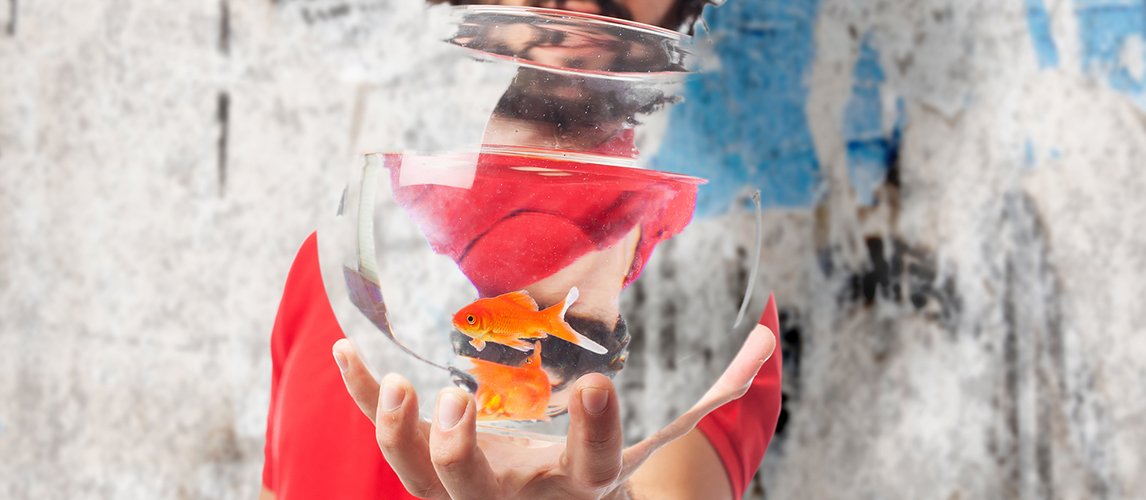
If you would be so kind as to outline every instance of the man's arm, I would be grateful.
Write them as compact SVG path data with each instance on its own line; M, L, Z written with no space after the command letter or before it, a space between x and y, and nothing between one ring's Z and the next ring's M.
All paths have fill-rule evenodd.
M728 475L715 449L701 431L694 429L683 437L666 445L651 456L629 479L630 491L635 500L683 500L703 498L717 500L732 499L733 494Z

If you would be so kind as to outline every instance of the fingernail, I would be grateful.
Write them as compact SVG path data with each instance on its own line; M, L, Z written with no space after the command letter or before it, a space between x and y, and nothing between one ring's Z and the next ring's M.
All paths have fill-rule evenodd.
M450 393L446 393L439 398L437 411L439 427L443 430L449 430L457 425L465 411L466 405L466 401L457 395Z
M602 412L606 409L608 402L608 391L596 388L586 388L581 390L581 394L582 404L586 411L592 414L598 414Z
M382 391L382 411L389 412L396 410L402 403L406 395L406 391L394 383L388 381L384 383Z
M333 354L335 360L340 369L341 372L346 373L348 365L348 361L345 356L341 352L334 351Z

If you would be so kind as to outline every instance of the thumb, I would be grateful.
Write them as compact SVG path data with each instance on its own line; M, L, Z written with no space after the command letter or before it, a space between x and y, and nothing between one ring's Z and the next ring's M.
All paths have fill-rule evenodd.
M619 405L615 388L611 380L602 374L592 373L580 378L574 385L569 403L570 425L567 438L565 464L569 468L570 475L578 486L592 490L607 488L615 485L622 471L622 459L623 439Z

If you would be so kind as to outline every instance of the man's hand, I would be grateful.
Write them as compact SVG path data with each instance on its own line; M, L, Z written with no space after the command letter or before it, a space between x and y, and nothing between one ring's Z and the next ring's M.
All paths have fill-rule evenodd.
M474 499L579 499L596 500L629 498L625 482L660 448L691 431L701 418L716 408L742 395L775 347L775 336L765 327L757 326L725 373L690 411L645 440L624 450L617 394L611 380L600 374L585 375L574 384L568 407L570 424L566 443L524 447L515 438L476 432L476 403L470 393L458 388L445 388L438 396L432 423L418 419L418 399L411 384L399 375L389 373L379 384L369 373L349 341L340 340L332 347L348 390L364 413L376 424L377 441L385 457L410 493L423 498L459 500ZM708 458L714 454L680 453L673 460L695 460L697 456ZM655 484L646 473L639 484Z

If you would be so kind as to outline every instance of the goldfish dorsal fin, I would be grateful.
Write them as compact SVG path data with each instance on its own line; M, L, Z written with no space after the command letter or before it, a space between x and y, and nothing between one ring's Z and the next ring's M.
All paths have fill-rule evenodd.
M565 298L563 306L558 317L563 320L567 312L570 307L579 297L579 292L576 286L573 286L568 293L566 298Z
M524 289L520 291L512 292L504 294L498 297L514 303L515 303L528 308L534 311L538 311L538 306L536 302Z

